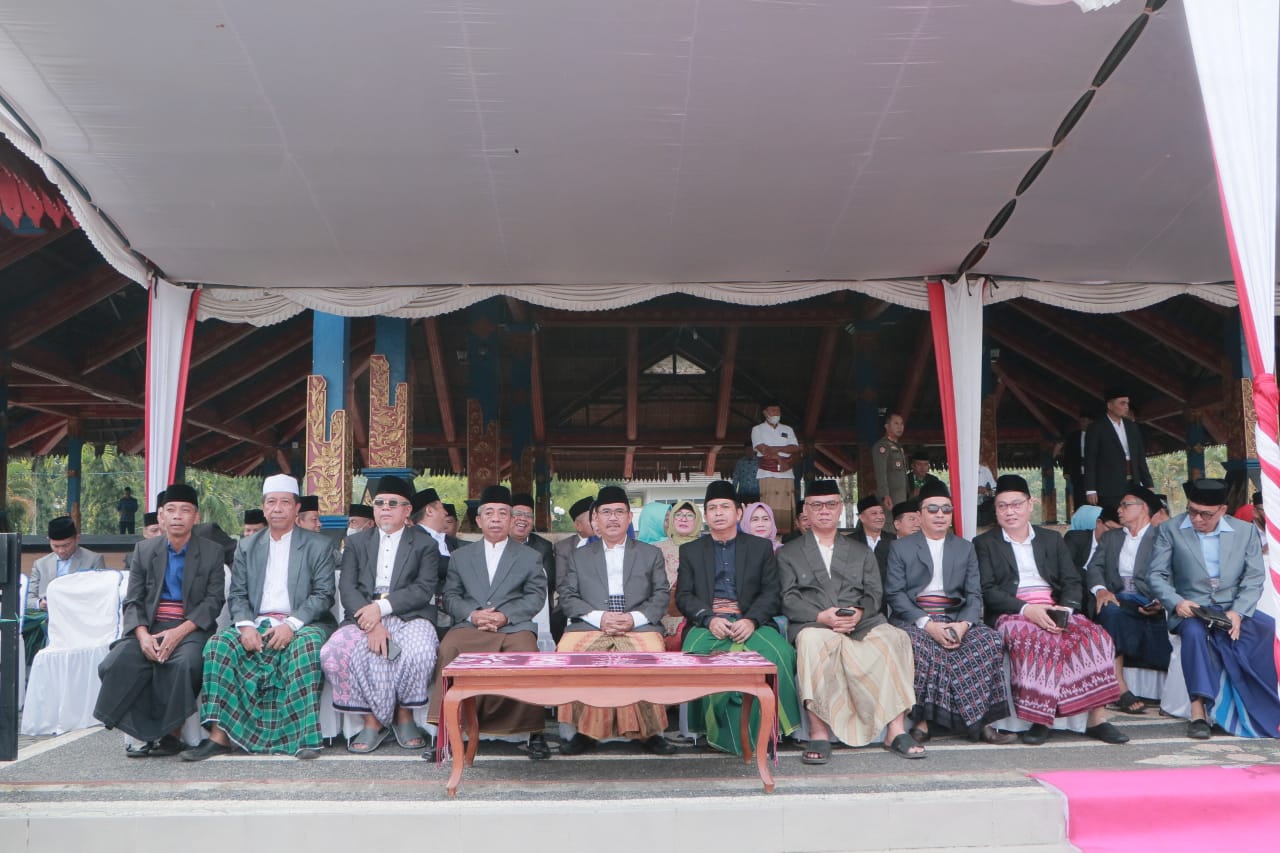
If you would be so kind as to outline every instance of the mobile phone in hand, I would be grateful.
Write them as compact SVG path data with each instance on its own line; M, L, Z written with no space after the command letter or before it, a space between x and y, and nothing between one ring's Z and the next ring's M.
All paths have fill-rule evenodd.
M959 643L960 639L958 634L954 628L950 627L945 627L944 632L949 639L953 642Z
M386 656L388 661L393 661L397 660L401 653L401 647L395 642L393 638L388 637L386 647Z
M840 617L851 617L856 615L856 611L851 609L845 608L841 608L836 610L836 615Z

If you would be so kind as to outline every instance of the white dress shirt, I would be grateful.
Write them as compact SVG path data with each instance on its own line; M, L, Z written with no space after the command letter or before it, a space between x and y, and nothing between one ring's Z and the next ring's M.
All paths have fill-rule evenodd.
M1108 415L1107 418L1117 435L1124 452L1126 460L1130 460L1130 453L1124 421L1122 418L1117 422Z
M612 547L604 545L608 591L609 596L624 595L624 563L626 544L626 538L621 543ZM606 611L596 610L588 613L582 619L598 630L601 618ZM647 617L639 611L631 611L630 615L634 623L634 629L649 624Z
M1019 572L1019 593L1032 589L1051 589L1049 585L1040 574L1036 566L1032 544L1035 537L1034 528L1029 527L1027 539L1021 543L1010 538L1007 532L1002 531L1002 535L1005 541L1011 545ZM1025 609L1026 604L1019 610L1020 615Z
M265 614L278 613L290 614L292 609L288 586L289 580L289 558L293 533L291 529L277 540L268 533L268 555L258 616L255 620L237 622L235 627L256 627L266 620L272 627L279 622ZM301 630L303 623L295 617L289 616L286 621L295 632Z
M439 555L447 557L451 556L446 540L446 534L442 531L436 531L420 523L419 526L428 533L430 534L437 544Z
M925 539L930 553L933 571L932 578L921 594L932 595L944 592L945 586L943 572L943 556L945 544L945 537L937 540L927 537ZM916 627L923 629L930 620L929 616L925 615L916 620Z
M375 586L375 590L389 589L393 572L395 556L405 528L401 528L392 534L387 534L379 529L377 533L379 541ZM389 600L384 598L376 601L381 614L384 618L394 612Z
M1133 577L1136 567L1136 556L1142 540L1151 527L1149 523L1141 528L1136 535L1130 535L1127 529L1125 529L1125 539L1120 552L1117 563L1118 572L1127 590L1131 585L1130 581ZM1107 588L1103 585L1096 585L1090 589L1095 595L1099 590Z
M487 571L490 584L492 585L498 568L499 563L509 540L505 538L495 544L484 538L483 543Z

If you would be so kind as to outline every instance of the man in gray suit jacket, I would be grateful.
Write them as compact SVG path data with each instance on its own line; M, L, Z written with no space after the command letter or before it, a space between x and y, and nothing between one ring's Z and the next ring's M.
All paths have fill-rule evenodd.
M102 685L93 715L109 729L116 727L144 743L125 746L128 757L176 755L183 748L179 733L185 720L196 710L202 680L203 652L224 603L225 573L221 546L193 535L192 530L199 518L197 493L187 484L172 484L165 490L166 502L162 507L164 534L141 541L135 549L122 614L122 638L114 643L98 669Z
M440 642L436 678L428 713L428 720L439 725L444 668L462 653L538 653L537 628L533 620L546 602L547 579L538 552L510 539L511 495L507 488L494 485L483 490L476 517L484 538L459 548L451 555L444 591L444 606L455 623ZM477 699L480 731L495 735L529 734L527 755L538 761L552 756L544 737L545 715L544 708L510 699L488 696Z
M1086 584L1096 603L1094 618L1112 638L1116 652L1115 664L1116 676L1122 692L1117 704L1122 713L1142 714L1146 704L1130 691L1124 679L1123 671L1126 664L1165 670L1169 666L1171 651L1164 608L1145 585L1157 530L1150 518L1162 506L1155 494L1139 484L1130 483L1116 508L1123 527L1103 533L1087 569Z
M1158 527L1146 584L1169 612L1169 629L1180 636L1183 674L1192 706L1188 737L1207 740L1211 735L1211 722L1238 736L1280 737L1280 711L1274 655L1275 623L1269 615L1255 610L1262 593L1265 574L1259 537L1253 526L1226 515L1226 484L1219 480L1200 480L1184 484L1189 509Z
M916 723L911 733L920 743L929 740L932 723L992 744L1008 744L1017 739L1014 735L997 731L991 724L1009 715L1002 670L1002 644L998 634L981 623L982 592L978 561L972 544L950 532L954 510L947 486L939 481L925 482L918 495L922 519L921 531L891 544L885 593L892 622L910 635L914 655L916 704L909 717Z
M810 739L801 761L807 764L827 764L831 753L831 733L850 746L864 746L886 729L884 747L907 759L925 758L925 750L905 732L905 716L915 704L912 650L908 635L889 624L881 611L882 586L878 563L867 545L838 534L838 522L843 505L836 481L813 481L804 502L811 524L811 531L777 551L783 613L790 622L788 631L797 649L797 691L808 716Z
M211 737L181 755L184 760L197 761L232 751L232 743L247 752L288 754L301 758L316 758L322 745L318 712L323 679L319 652L336 625L332 614L335 574L332 545L326 537L296 526L299 508L297 480L284 474L267 477L263 487L263 509L269 527L239 542L235 553L228 602L233 624L211 639L205 649L202 715Z
M626 537L632 509L624 489L608 485L596 496L595 511L601 530L601 539L571 553L559 588L561 608L569 623L557 650L563 652L662 652L665 648L661 618L667 611L670 594L663 553L654 546ZM600 708L575 702L559 707L560 722L573 724L578 730L572 739L561 746L561 755L575 755L593 748L600 738L623 737L641 741L648 752L668 756L675 750L663 737L667 722L665 706L644 702L618 708Z
M87 570L100 570L106 568L103 556L79 545L79 535L74 521L67 515L51 519L47 528L48 540L51 553L38 558L33 564L28 588L27 611L45 610L45 602L48 586L53 579L72 573Z

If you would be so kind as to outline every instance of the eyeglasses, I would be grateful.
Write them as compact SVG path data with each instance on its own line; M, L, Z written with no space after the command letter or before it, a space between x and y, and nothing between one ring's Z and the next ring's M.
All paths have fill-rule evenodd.
M678 512L673 515L674 519L687 521L696 520L696 516L693 512Z
M833 511L837 510L841 507L843 502L839 500L818 501L810 500L804 505L811 510Z
M1135 500L1131 500L1129 501L1122 501L1117 505L1120 507L1130 507L1141 506L1145 505L1145 501Z
M524 519L533 519L534 517L533 513L526 510L513 510L511 513L512 517Z
M596 510L598 515L607 518L620 518L625 516L629 516L631 512L629 508L604 508Z
M996 510L1002 512L1008 510L1020 510L1029 503L1029 499L1021 499L1023 500L1004 502L998 502L994 505Z
M1225 508L1219 507L1209 510L1197 510L1188 506L1187 515L1192 518L1197 518L1201 520L1209 520L1216 516L1221 511Z
M396 508L402 506L410 506L412 502L387 499L375 499L372 506L380 508L383 507Z
M930 504L922 506L922 510L930 514L936 514L940 513L945 514L953 514L953 506L948 504L938 505Z

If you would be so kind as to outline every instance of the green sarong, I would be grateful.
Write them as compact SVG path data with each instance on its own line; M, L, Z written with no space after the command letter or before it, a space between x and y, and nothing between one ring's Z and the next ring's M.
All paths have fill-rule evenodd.
M707 628L694 628L687 632L683 646L683 652L705 654L716 651L750 651L758 653L778 668L778 724L783 735L790 735L800 727L800 711L795 682L796 652L783 636L770 625L759 627L744 644L715 639ZM705 732L709 744L719 750L741 756L740 728L742 697L741 693L722 693L691 701L689 705L689 729L696 732ZM751 708L750 735L753 745L759 732L760 710L757 702Z
M330 632L325 627L309 625L303 627L285 649L247 654L241 643L238 627L230 626L210 639L204 652L202 720L205 725L216 724L226 733L232 743L249 753L270 753L292 755L303 749L320 749L322 745L319 717L319 706L324 677L319 654ZM259 630L264 632L269 624L264 622Z

